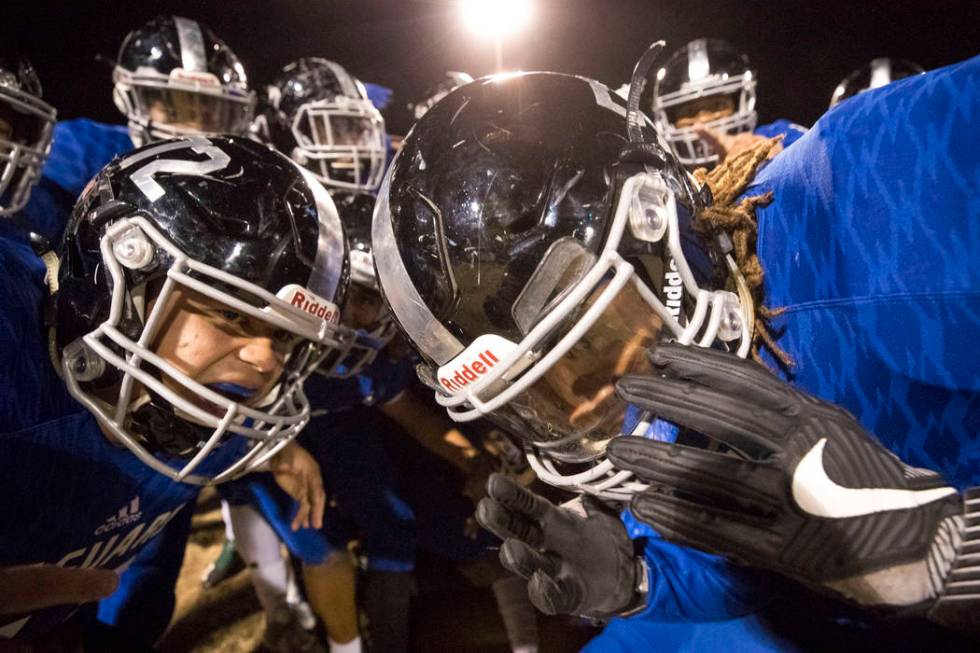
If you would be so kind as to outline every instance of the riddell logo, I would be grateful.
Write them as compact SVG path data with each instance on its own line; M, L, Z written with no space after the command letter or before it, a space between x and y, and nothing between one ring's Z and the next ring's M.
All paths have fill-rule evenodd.
M338 309L332 302L320 297L306 289L294 284L290 284L281 289L277 296L291 305L332 324L338 323L340 318Z
M457 392L470 383L474 382L489 371L495 364L499 363L499 360L489 349L480 353L477 360L463 365L451 378L444 377L440 375L439 380L441 385L448 390L452 392Z
M677 267L675 259L672 256L669 261L669 270L665 275L665 281L663 291L666 299L665 304L668 311L676 318L680 318L683 293L683 281Z
M176 81L210 87L220 87L221 83L214 74L205 72L191 71L181 68L175 68L170 72L169 77Z
M442 387L452 393L458 393L485 376L494 368L512 351L516 348L515 344L499 336L491 334L486 334L479 337L459 355L447 364L439 368L437 375L438 381Z

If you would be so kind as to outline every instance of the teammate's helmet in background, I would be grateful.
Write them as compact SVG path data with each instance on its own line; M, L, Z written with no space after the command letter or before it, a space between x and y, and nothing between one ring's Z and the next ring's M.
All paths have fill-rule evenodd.
M456 88L473 81L473 77L464 72L456 71L447 71L442 79L432 87L428 89L419 102L412 104L408 107L413 113L415 120L419 120L430 109L440 100Z
M830 104L831 108L843 101L862 92L882 87L894 81L915 75L924 73L925 69L918 64L905 59L875 58L871 62L852 72L837 85L832 96Z
M53 128L56 118L55 109L41 99L42 93L41 85L34 69L26 59L13 56L0 56L0 216L11 214L20 210L27 203L32 186L38 181L50 148Z
M267 86L263 118L272 145L312 172L325 186L344 190L375 191L383 175L387 144L384 121L380 113L371 102L362 83L354 78L340 64L320 58L304 58L287 65L271 85Z
M121 45L113 75L115 105L127 117L133 144L140 145L177 136L197 134L212 135L225 134L240 135L247 132L253 117L255 96L249 89L245 72L236 54L208 28L191 19L171 16L160 16L128 34Z
M351 193L338 191L332 194L349 246L349 254L351 287L342 310L344 316L359 317L371 313L377 317L358 331L355 343L343 360L329 368L321 367L320 372L333 377L344 378L356 375L374 360L379 352L392 340L397 330L389 312L381 299L375 268L371 239L371 223L375 200L373 195L362 192Z
M456 421L465 421L486 415L524 440L538 476L556 485L622 499L637 487L603 459L606 443L622 430L627 406L611 391L615 377L649 370L645 349L664 336L708 346L721 339L744 354L749 347L748 328L737 296L721 289L727 276L722 261L690 227L700 201L690 179L648 122L641 127L660 163L643 166L620 163L627 140L626 103L598 81L555 73L526 73L477 80L450 93L415 125L384 179L375 210L372 239L379 284L398 325L425 360L418 372Z
M654 118L681 162L687 167L714 166L719 159L709 144L699 137L693 126L697 121L709 130L731 135L753 130L758 122L755 109L756 93L756 73L751 67L747 56L722 39L701 39L692 41L673 53L664 66L658 71L654 89L653 106Z
M54 298L56 361L73 396L91 410L119 441L157 471L186 482L222 481L253 469L296 435L309 419L309 408L302 391L302 380L327 357L345 355L354 334L337 323L348 281L345 239L332 199L310 174L277 152L246 139L196 136L149 145L111 163L91 182L76 205L61 253L60 289ZM220 388L200 384L150 350L160 330L162 309L176 287L193 290L236 313L292 336L282 376L266 397L245 400ZM228 469L215 471L203 463L209 451L237 434L252 442L244 456ZM141 397L133 387L136 383L147 390Z

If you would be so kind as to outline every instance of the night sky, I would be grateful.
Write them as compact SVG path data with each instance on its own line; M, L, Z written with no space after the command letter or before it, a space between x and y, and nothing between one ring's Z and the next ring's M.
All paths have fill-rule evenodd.
M694 38L708 36L725 38L744 48L759 73L758 108L762 123L781 117L810 125L825 109L834 87L847 73L876 56L906 57L929 69L957 62L980 52L980 21L977 2L946 1L910 2L871 0L796 2L668 0L537 0L534 20L526 31L505 41L505 69L548 70L584 74L616 86L626 81L636 59L651 41L666 39L668 52ZM211 27L239 55L254 86L269 80L281 66L300 56L323 56L340 62L359 78L389 86L397 93L392 107L385 111L391 133L404 133L411 121L405 105L416 100L446 69L463 70L476 76L494 72L493 43L470 34L462 25L452 0L243 0L91 2L8 1L0 4L3 45L13 44L32 59L43 81L46 99L56 106L62 118L84 116L107 122L124 122L111 102L110 66L95 60L98 53L114 59L123 38L132 29L161 12L192 17Z

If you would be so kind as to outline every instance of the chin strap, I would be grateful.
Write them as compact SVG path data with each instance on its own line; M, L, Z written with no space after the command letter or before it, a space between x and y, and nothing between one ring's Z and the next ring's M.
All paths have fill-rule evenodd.
M60 261L57 255L52 249L50 243L46 238L35 232L30 232L30 240L33 251L41 260L45 266L46 272L44 280L49 290L50 295L56 294L59 288L59 281Z
M188 422L176 416L171 409L157 405L152 397L148 396L138 407L129 412L131 431L139 437L145 447L152 451L179 457L188 457L198 451L202 443L207 442L212 430ZM148 437L152 433L154 438Z

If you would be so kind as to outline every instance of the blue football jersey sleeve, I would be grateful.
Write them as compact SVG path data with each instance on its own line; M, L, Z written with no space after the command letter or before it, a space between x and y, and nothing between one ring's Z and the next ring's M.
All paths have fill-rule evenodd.
M89 181L107 164L117 156L128 153L134 149L126 127L100 123L83 118L57 122L54 131L51 151L41 175L47 177L77 197Z
M120 126L102 124L83 118L58 122L54 128L52 146L39 183L33 188L28 204L23 208L23 216L31 227L53 244L58 242L71 214L75 202L88 182L107 164L115 157L130 152L133 148L127 129Z
M980 129L980 58L906 79L857 96L829 111L791 148L780 154L761 171L745 196L773 191L773 203L759 209L758 253L765 271L766 305L785 310L773 325L779 344L796 362L786 375L798 386L848 409L891 450L910 464L938 470L959 487L980 484L980 357L975 336L980 330L980 201L976 198L980 167L975 135Z

